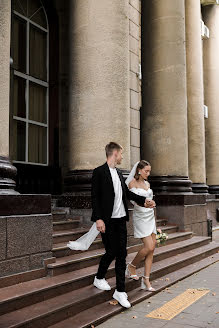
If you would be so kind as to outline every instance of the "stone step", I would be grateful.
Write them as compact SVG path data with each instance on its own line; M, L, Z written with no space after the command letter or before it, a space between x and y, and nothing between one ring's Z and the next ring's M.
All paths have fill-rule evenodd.
M12 286L3 288L0 289L0 314L12 311L38 302L43 299L43 300L83 287L88 286L92 283L97 270L97 265L88 267L52 277L46 277L44 278L26 282ZM160 260L168 259L170 257L179 253L185 252L205 245L209 243L209 237L194 237L190 240L186 240L182 242L157 248L155 251L154 263ZM107 274L109 279L115 275L114 263L112 263ZM136 253L130 253L127 258L127 262L131 261Z
M57 257L57 258L71 255L79 253L81 253L81 251L76 251L72 250L67 247L67 244L69 240L69 238L73 238L70 240L76 240L78 235L78 233L77 233L75 237L75 232L78 232L78 229L77 231L73 230L73 237L72 235L72 231L68 231L62 230L63 231L58 231L58 236L56 230L53 236L53 238L54 243L53 244L53 256ZM100 234L95 241L90 247L89 250L99 249L99 248L103 247L103 246ZM159 226L161 227L163 232L170 233L174 233L177 229L177 227L173 226ZM80 236L87 232L89 228L80 228ZM57 243L56 241L62 239L68 239L67 241ZM135 242L131 245L139 244L139 240L135 238ZM63 236L64 233L64 238Z
M57 244L59 243L66 242L66 243L71 240L73 240L72 241L77 239L87 232L89 231L89 227L85 227L81 226L83 227L79 227L72 230L63 230L55 231L53 234L53 244Z
M67 220L69 217L73 219L80 217L77 215L72 215L70 209L70 208L61 207L57 207L52 209L53 220L54 222L62 220Z
M80 269L98 264L102 255L104 254L105 250L102 248L100 249L84 251L83 252L64 257L58 258L57 258L55 263L48 264L47 267L49 275L53 276L56 275L72 271L78 270ZM142 247L141 244L138 244L133 246L127 247L127 252L129 253L136 252Z
M17 284L23 283L28 281L45 277L47 274L46 268L38 268L40 269L35 269L10 275L6 276L0 277L0 289L6 287L11 286Z
M53 276L56 275L61 274L86 267L90 266L95 265L99 263L100 257L105 253L104 249L97 249L99 250L87 251L83 252L69 256L64 257L60 258L57 258L55 263L48 264L47 267L49 275ZM188 235L190 239L192 235L191 231L189 234L189 232L185 233L184 232L182 233L175 233L170 235L167 241L171 244L171 240L172 238L177 242L178 237L181 241L184 236L186 241ZM142 244L136 244L138 245L129 246L127 249L128 253L137 252L142 246ZM161 248L165 246L163 246L158 247ZM155 255L157 251L158 250L156 250Z
M81 254L81 251L79 250L72 250L68 247L66 242L61 243L55 244L54 245L52 251L53 252L53 256L57 258L64 257L76 254ZM102 248L103 248L102 238L97 238L96 239L92 244L89 249L90 250L96 250Z
M178 226L176 225L171 225L170 224L163 226L157 225L157 228L159 228L163 231L162 232L168 233L166 234L170 234L178 231Z
M184 268L180 269L162 277L162 279L152 283L156 289L155 293L151 293L147 291L143 291L138 288L136 288L132 291L128 293L129 300L133 306L134 305L146 299L148 299L153 295L160 292L181 280L186 278L205 268L219 260L219 254L212 256L208 257L194 264L190 264ZM92 325L96 327L98 325L102 323L111 317L125 310L119 304L114 306L110 305L108 300L103 303L97 305L79 313L71 317L57 323L49 327L52 328L90 328Z
M66 211L62 210L64 211L58 210L54 210L52 211L53 219L54 223L55 221L64 220L67 218L67 214Z
M69 256L83 253L79 250L72 250L67 247L67 243L65 242L63 243L54 244L53 249L53 256L57 258ZM102 239L97 237L97 238L92 244L89 249L89 251L103 249L103 246ZM176 236L172 234L173 235L169 236L170 240L169 244L173 244L171 242L171 238L174 237L173 239L177 242L176 237ZM141 240L140 242L135 242L134 246L139 244L142 245L142 244ZM191 235L189 232L188 236L191 237ZM211 239L207 237L206 237L207 240ZM180 237L177 238L181 238L181 234ZM166 244L168 244L167 242ZM130 244L129 246L131 246Z
M166 244L171 244L176 242L183 241L183 240L191 238L193 234L190 230L189 232L177 232L169 234L167 241L166 239ZM129 240L129 245L131 246L136 244L136 240L138 240L132 236L130 236L128 240Z
M54 211L64 212L64 211L68 214L70 214L71 210L71 208L70 207L66 207L57 206L51 210Z
M74 229L79 227L81 223L81 219L79 217L72 219L68 218L67 220L61 221L63 220L58 221L54 221L53 224L53 231L64 231Z
M162 226L166 225L168 221L167 219L156 219L156 224Z
M68 242L71 240L75 240L82 236L85 233L89 231L89 227L78 227L78 230L74 229L70 230L61 230L54 231L53 236L53 243L55 244L63 242ZM159 226L156 228L161 228L164 233L165 231L168 235L169 234L176 232L178 229L179 228L175 225L168 225L164 226ZM80 223L79 221L78 225Z
M56 323L78 314L79 313L102 303L110 300L115 287L115 277L108 279L108 280L113 289L109 292L105 292L95 288L91 285L76 289L61 295L56 296L42 301L42 297L38 300L39 302L2 315L0 317L0 327L14 328L23 327L40 328L48 327ZM152 280L157 279L165 275L169 276L171 272L183 268L184 272L184 276L188 274L188 270L186 270L185 266L203 259L215 253L219 248L215 242L202 246L194 250L188 251L179 255L173 256L168 259L168 262L166 259L153 264L152 273ZM127 282L127 291L130 292L130 300L136 302L135 298L143 297L141 292L139 292L139 296L135 291L139 290L140 281L134 281L129 279ZM144 291L144 298L147 292Z

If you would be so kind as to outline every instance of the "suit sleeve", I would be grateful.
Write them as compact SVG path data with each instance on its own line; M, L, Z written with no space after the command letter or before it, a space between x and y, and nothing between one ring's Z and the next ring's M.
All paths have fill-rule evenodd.
M144 206L144 205L146 198L142 196L140 196L134 193L129 190L126 184L125 185L127 198L130 200L131 200L135 201L138 205L143 206Z
M100 204L100 179L99 172L95 169L94 169L92 177L91 195L92 201L92 221L96 221L99 219L103 219L102 212Z

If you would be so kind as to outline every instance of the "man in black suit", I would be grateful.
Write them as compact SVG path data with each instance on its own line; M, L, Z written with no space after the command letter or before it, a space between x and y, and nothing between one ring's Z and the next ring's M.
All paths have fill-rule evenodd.
M121 172L115 166L121 164L123 150L122 146L113 142L111 142L105 146L107 162L101 166L94 169L92 179L92 221L96 222L97 229L101 232L102 238L105 248L105 253L101 258L97 274L94 280L94 286L103 290L110 290L111 288L105 278L106 273L111 262L116 259L115 265L116 279L116 289L113 296L121 305L127 308L131 306L127 298L127 294L125 292L125 274L127 250L126 251L127 241L127 234L126 223L129 219L127 200L134 200L138 205L148 207L154 207L155 204L153 200L147 200L143 197L131 192L126 185Z

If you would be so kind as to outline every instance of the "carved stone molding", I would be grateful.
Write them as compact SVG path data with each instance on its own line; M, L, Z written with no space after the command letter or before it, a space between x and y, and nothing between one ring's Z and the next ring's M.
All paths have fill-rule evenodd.
M166 193L175 192L179 193L192 192L192 181L186 176L150 176L149 179L152 188L155 193Z
M209 193L212 194L219 194L219 185L210 185L209 188Z
M195 193L208 193L208 191L209 187L205 184L199 183L193 183L192 186L192 191Z
M16 186L15 177L16 179L17 170L15 166L13 166L9 159L9 158L1 156L0 157L0 195L6 195L15 194L19 194L18 192L14 190Z

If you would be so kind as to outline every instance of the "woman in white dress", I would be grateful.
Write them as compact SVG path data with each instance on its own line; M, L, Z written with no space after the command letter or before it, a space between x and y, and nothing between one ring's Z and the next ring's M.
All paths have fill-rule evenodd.
M155 202L153 202L152 208L145 208L138 205L134 203L133 215L134 237L142 239L143 246L132 261L132 262L127 264L126 272L126 276L135 280L138 280L139 278L136 273L136 268L143 259L145 263L144 276L142 277L141 286L142 289L146 289L150 291L156 291L151 286L149 279L152 264L153 260L153 255L156 244L156 225L154 212ZM128 177L126 183L130 190L135 193L139 195L144 196L148 199L153 199L153 192L147 179L151 172L151 167L150 163L144 160L140 160L142 161L136 163Z

